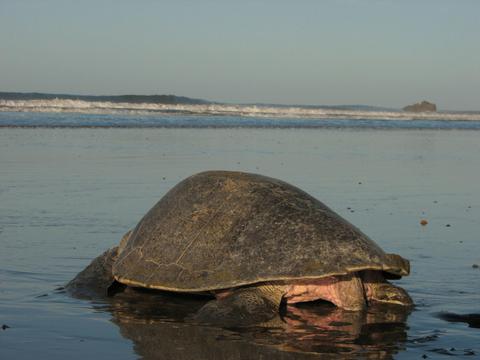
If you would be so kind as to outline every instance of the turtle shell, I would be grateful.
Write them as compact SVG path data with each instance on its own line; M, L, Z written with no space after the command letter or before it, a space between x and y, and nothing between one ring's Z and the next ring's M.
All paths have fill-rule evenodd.
M318 278L369 269L382 271L396 278L409 274L409 262L396 254L387 254L376 244L364 234L321 202L299 189L282 181L255 174L221 171L210 171L194 175L182 181L169 191L140 221L126 242L113 268L114 277L120 282L129 285L173 291L195 292L236 287L260 282Z

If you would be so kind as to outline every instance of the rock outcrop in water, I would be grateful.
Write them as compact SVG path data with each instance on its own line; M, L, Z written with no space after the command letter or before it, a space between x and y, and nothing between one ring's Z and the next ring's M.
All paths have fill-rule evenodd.
M422 101L422 102L409 105L403 108L404 111L413 112L436 112L437 108L435 104L427 101Z

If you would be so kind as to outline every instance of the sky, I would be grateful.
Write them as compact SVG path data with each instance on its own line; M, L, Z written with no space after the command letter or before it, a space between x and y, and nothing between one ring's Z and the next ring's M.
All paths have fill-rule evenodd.
M0 0L0 91L39 92L102 95L129 94L172 94L225 102L329 105L342 104L360 104L398 108L424 99L435 102L440 109L459 110L480 110L480 0L339 0L257 1L201 0L191 1L55 0Z

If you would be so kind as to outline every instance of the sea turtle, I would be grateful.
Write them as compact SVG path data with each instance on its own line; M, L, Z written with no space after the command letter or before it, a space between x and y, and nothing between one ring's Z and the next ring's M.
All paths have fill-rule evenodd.
M398 255L385 253L380 247L354 226L319 201L298 188L279 180L256 174L225 171L207 171L189 177L172 188L141 220L135 228L124 236L118 247L112 248L94 260L89 266L66 286L71 293L103 292L107 289L111 293L125 286L147 288L175 292L213 295L216 299L209 302L198 312L196 318L201 321L216 323L252 323L265 320L278 312L281 302L293 303L323 299L347 310L359 311L374 303L383 303L411 306L413 302L406 291L389 283L386 279L396 279L409 274L409 262Z

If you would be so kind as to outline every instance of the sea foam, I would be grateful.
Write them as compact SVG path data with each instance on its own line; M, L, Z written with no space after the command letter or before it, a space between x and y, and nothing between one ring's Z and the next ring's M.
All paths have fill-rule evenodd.
M192 115L225 116L288 119L322 119L375 120L417 120L480 121L480 113L454 112L435 112L413 113L395 110L366 109L362 107L293 106L273 105L244 105L211 103L201 104L175 104L92 101L55 98L57 99L23 100L12 100L0 99L0 111L7 112L71 113L93 114L158 115L173 115L177 114Z

